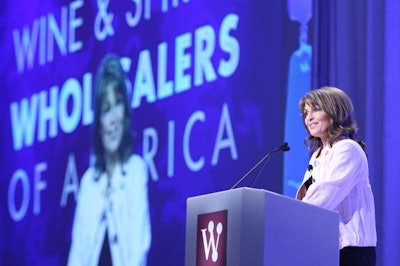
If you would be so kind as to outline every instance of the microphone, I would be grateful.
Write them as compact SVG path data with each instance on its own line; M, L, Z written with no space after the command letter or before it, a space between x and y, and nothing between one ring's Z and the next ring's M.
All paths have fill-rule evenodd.
M310 175L310 176L304 184L305 188L306 188L307 191L309 187L312 183L313 185L314 180L312 176L312 174L313 166L310 164L309 164L307 169Z
M285 152L290 150L290 147L289 147L287 142L284 142L280 147L276 148L268 153L259 161L243 176L230 188L232 189L236 188L240 183L262 163L265 162L264 166L262 168L259 172L258 174L253 181L251 185L252 186L257 179L260 173L265 166L271 155L277 152L281 151Z

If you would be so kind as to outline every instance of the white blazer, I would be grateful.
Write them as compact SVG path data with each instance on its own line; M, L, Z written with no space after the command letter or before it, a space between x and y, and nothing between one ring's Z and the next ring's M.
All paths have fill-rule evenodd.
M320 158L316 158L319 151L314 152L309 163L312 167L312 172L306 171L302 185L297 192L296 198L308 203L338 212L339 217L339 239L340 249L347 246L376 246L377 238L376 233L374 200L369 180L369 174L367 158L365 153L358 143L353 140L345 139L337 142ZM309 177L311 174L315 181L306 191L304 183Z
M147 254L149 250L151 241L151 230L148 199L148 189L147 185L148 179L145 164L141 157L133 154L124 165L118 164L111 179L111 186L107 194L107 178L105 173L101 174L99 179L95 180L95 169L91 166L85 173L81 182L72 231L72 242L69 255L68 265L73 266L86 265L84 266L97 265L104 240L106 230L108 231L110 251L114 266L121 265L141 266L147 264Z

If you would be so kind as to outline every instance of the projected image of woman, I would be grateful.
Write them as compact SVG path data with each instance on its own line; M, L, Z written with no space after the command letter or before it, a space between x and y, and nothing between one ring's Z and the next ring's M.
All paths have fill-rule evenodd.
M97 74L95 87L93 135L93 143L94 163L84 174L81 181L77 205L76 207L72 233L72 242L70 250L68 265L147 265L147 255L151 241L151 227L150 223L147 185L148 179L145 164L141 157L132 153L133 139L130 129L130 115L125 82L125 75L121 67L118 56L108 55L102 61Z
M369 179L368 161L364 148L365 144L355 138L357 127L353 112L353 105L347 94L339 88L326 87L308 92L300 101L300 107L303 117L303 121L308 133L306 144L313 153L302 184L297 193L297 199L337 212L339 217L340 266L354 265L370 266L375 265L376 258L375 249L377 239L376 232L374 199Z

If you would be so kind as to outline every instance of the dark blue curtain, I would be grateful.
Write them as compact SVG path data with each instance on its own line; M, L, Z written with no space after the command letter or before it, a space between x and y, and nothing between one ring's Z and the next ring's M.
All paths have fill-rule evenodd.
M355 114L359 124L359 137L366 142L370 168L370 178L375 198L378 240L377 253L377 265L400 265L400 209L396 195L400 195L400 143L398 134L400 126L400 96L400 90L398 86L400 79L400 20L398 15L400 11L399 1L395 0L380 1L368 0L343 0L331 1L315 0L314 5L314 37L312 87L316 88L326 85L336 86L346 91L354 101Z

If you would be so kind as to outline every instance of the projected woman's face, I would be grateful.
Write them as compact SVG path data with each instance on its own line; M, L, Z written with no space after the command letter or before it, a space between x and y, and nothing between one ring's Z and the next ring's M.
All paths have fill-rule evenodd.
M116 155L119 147L121 143L123 135L124 111L123 97L119 92L118 94L114 84L107 85L103 101L101 107L100 121L101 137L104 150L108 155Z

